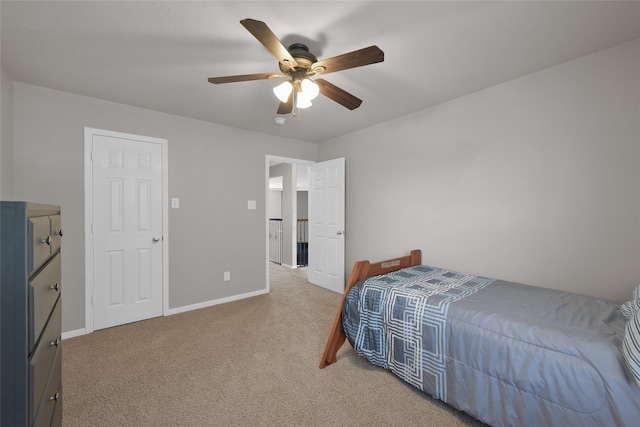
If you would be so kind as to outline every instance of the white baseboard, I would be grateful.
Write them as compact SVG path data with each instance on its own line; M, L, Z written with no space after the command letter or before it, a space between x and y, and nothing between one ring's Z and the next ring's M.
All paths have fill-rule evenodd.
M303 268L297 265L291 265L283 263L281 264L280 265L287 268L294 269Z
M239 300L256 296L261 295L268 293L269 292L265 289L261 290L252 292L214 300L204 302L191 305L185 306L169 309L168 315L172 315L189 311L213 306L216 305Z
M204 302L191 305L174 308L168 310L167 315L172 315L208 307L252 297L269 293L266 289L252 292L214 300ZM87 334L86 333L86 329L84 328L61 333L63 340Z
M84 335L86 334L86 330L87 329L84 328L80 329L70 331L61 333L61 337L63 340L79 336Z

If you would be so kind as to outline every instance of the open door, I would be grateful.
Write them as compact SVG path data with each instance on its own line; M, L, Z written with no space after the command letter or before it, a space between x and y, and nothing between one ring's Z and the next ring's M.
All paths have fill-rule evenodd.
M309 166L309 253L308 280L312 283L340 293L344 292L345 278L345 158L340 158L313 164Z

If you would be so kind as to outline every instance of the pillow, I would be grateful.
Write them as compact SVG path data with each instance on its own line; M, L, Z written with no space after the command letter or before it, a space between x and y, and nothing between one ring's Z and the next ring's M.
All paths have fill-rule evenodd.
M640 387L640 312L637 312L627 323L625 327L625 331L622 348L623 356L629 369L633 375L636 382Z
M631 320L640 309L638 300L634 298L634 299L628 301L621 305L619 309L627 320L627 321Z
M630 320L640 309L640 284L634 290L632 296L632 300L628 301L621 305L619 309L627 320Z

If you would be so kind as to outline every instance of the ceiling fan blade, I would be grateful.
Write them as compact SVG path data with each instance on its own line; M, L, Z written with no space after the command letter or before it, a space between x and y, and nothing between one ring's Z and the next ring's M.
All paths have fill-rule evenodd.
M293 92L291 92L287 101L288 102L280 102L277 112L277 114L281 114L282 115L291 113L293 109Z
M318 61L312 65L311 69L318 74L326 74L338 71L367 65L384 61L384 52L376 46L371 46L366 48L365 48L330 58Z
M219 84L226 83L247 81L269 79L281 78L286 76L278 74L272 73L261 73L257 74L253 74L241 75L230 76L214 77L208 78L208 82L215 84Z
M323 79L315 79L314 82L318 84L320 88L320 93L338 103L351 110L358 108L363 101L340 88L330 83Z
M240 22L247 30L271 52L273 56L277 58L280 63L286 68L294 69L298 65L295 60L277 37L264 22L248 18L240 21Z

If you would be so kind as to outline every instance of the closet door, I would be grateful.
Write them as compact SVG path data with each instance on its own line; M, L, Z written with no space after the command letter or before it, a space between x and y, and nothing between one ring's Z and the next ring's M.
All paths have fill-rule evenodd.
M162 280L163 268L162 149L161 144L113 136L94 135L92 147L93 219L93 318L95 330L155 317L162 315Z

